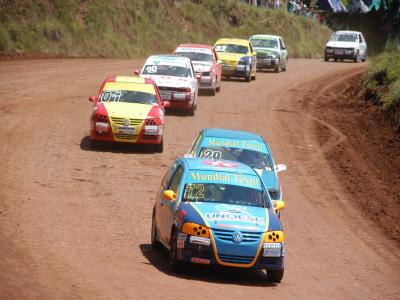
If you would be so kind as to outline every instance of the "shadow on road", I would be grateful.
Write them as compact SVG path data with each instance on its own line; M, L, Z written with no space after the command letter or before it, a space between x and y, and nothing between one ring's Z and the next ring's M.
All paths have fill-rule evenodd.
M85 151L100 152L124 153L154 154L156 151L153 145L142 145L126 143L107 142L95 141L91 141L89 135L82 138L80 144L80 148Z
M158 250L154 250L150 244L141 244L140 249L142 253L152 265L162 272L168 275L186 279L202 281L206 282L252 286L274 287L276 284L269 282L264 272L260 270L237 269L229 268L222 268L218 267L189 264L179 273L170 271L168 263L168 252L164 249Z

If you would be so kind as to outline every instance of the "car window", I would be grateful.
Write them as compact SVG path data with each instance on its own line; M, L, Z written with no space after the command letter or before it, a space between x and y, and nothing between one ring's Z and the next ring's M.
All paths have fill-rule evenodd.
M253 49L251 43L249 43L250 53L252 54L253 53Z
M217 55L214 49L212 50L213 56L215 61L219 60L218 59Z
M362 43L362 39L360 34L359 37L359 43Z
M190 152L191 155L194 156L197 154L195 152L198 147L200 142L202 138L202 134L200 133L199 133L193 144L192 148Z
M178 163L174 163L170 169L168 170L163 179L161 184L164 189L168 186L175 171L179 164Z
M281 49L285 49L286 48L284 43L282 39L279 39L280 43L280 45Z
M183 172L184 171L182 166L179 166L172 178L170 183L168 187L168 189L174 191L176 194L178 191L179 185L180 183L182 178Z

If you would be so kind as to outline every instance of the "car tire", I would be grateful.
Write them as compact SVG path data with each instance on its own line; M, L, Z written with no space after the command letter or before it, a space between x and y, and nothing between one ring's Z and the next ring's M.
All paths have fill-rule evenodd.
M325 56L324 59L325 62L328 62L329 60L329 58Z
M338 58L334 58L334 62L337 62L338 60Z
M162 247L161 243L157 240L157 230L155 216L155 212L153 211L152 221L151 234L151 245L153 249L157 250L162 248Z
M211 96L215 96L216 94L216 87L215 87L211 90L210 91Z
M284 273L284 269L282 268L283 269L271 270L267 270L267 276L268 280L274 283L280 283L283 278Z
M249 74L249 75L245 77L245 81L247 82L251 82L251 74Z
M218 86L216 88L216 92L220 92L221 88L221 79L218 80L218 78L216 78L216 82L218 82Z
M195 114L196 107L194 102L192 106L189 110L188 115L190 116L194 116Z
M355 56L353 60L356 64L357 63L359 62L359 52L357 51Z
M162 138L161 143L157 144L155 144L155 151L158 153L162 153L163 151L163 140Z
M252 75L251 78L251 80L256 80L256 75Z
M283 69L282 67L282 71L286 72L287 70L287 60Z
M275 73L280 73L280 65L279 65L275 67L274 70Z
M173 231L170 242L169 259L169 265L171 270L177 272L181 271L183 267L183 262L179 261L177 257L177 236L176 231Z
M96 140L90 139L88 144L89 148L89 149L94 150L95 150L99 147L100 143L100 142Z
M367 55L365 54L362 60L362 62L366 62L367 58Z

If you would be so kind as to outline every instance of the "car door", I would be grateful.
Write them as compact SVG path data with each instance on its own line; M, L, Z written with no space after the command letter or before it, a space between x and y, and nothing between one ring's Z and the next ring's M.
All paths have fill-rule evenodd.
M170 234L171 227L174 222L174 218L178 199L173 201L166 199L162 196L160 200L160 224L159 228L160 232L160 237L165 243L169 244ZM171 190L176 193L177 197L181 187L181 183L184 171L184 167L179 164L177 167L168 184L166 185L165 190Z
M367 52L367 47L365 39L361 33L359 34L360 46L360 54L363 59L365 59Z
M257 62L256 53L253 49L251 42L249 42L249 46L250 54L249 54L252 58L251 73L256 73L256 66Z
M217 55L214 49L212 49L214 62L214 67L215 73L217 76L219 82L220 82L222 75L222 70L221 61L219 60Z
M286 47L282 39L283 38L279 38L280 54L280 58L282 66L283 65L285 65L287 60L287 52Z

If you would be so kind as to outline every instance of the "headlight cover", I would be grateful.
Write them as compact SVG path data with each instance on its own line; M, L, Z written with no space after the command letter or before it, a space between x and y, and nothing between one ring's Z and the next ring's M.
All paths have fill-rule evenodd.
M210 237L210 233L208 228L206 226L197 224L195 223L184 223L182 226L181 231L185 233L190 235L195 236L206 238L208 238Z

